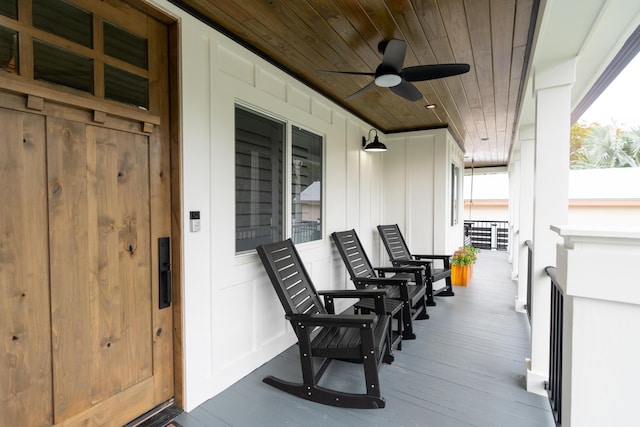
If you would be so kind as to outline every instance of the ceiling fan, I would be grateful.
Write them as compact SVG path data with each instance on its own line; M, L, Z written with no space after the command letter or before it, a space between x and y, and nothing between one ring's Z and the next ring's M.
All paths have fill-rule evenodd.
M411 101L417 101L422 98L422 94L411 82L436 79L467 73L471 67L467 64L461 63L445 64L425 65L402 68L406 53L406 41L397 39L392 40L380 42L378 48L383 55L382 63L377 68L375 72L360 72L338 71L318 70L319 73L328 74L368 75L374 77L373 81L346 98L346 100L351 100L359 96L374 86L387 87L396 94Z

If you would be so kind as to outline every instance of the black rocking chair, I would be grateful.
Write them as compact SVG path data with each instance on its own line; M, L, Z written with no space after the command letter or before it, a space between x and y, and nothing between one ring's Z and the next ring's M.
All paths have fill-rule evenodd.
M378 230L387 252L392 265L397 266L425 266L425 275L424 279L427 287L427 305L431 306L435 306L434 295L443 296L454 296L451 279L450 259L451 255L412 255L409 250L397 224L391 225L378 225ZM434 283L444 279L445 286L434 290ZM441 266L435 267L435 260L442 260Z
M381 362L391 363L389 336L389 317L385 312L385 290L373 290L316 291L292 241L288 240L259 246L257 251L274 288L285 311L285 316L290 322L297 336L303 380L302 384L289 382L270 376L264 378L264 382L286 392L304 399L332 406L355 408L383 408L386 402L381 396L378 372ZM318 383L332 359L337 359L363 363L367 393L361 394L343 392L319 386ZM363 314L335 314L334 298L373 298L375 313ZM314 361L315 357L322 361L318 368ZM324 306L319 298L324 295Z
M397 300L403 303L402 317L404 325L402 333L403 339L416 339L413 324L413 319L428 319L426 304L426 287L423 280L424 268L420 266L400 267L373 267L363 248L355 230L344 231L332 233L332 238L341 256L353 283L359 290L374 287L386 289L387 293L387 299ZM390 277L385 276L390 273L394 274Z

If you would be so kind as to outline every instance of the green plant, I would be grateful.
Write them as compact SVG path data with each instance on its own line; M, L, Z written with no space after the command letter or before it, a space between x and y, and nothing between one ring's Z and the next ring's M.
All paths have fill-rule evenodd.
M477 255L480 251L479 249L469 245L460 247L457 251L455 251L451 259L451 265L457 265L462 266L469 265L475 263L477 259Z

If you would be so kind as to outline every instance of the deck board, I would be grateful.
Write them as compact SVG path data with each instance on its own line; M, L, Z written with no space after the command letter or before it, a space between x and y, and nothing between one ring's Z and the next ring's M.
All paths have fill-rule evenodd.
M455 287L456 297L436 298L437 307L429 307L430 319L414 322L418 339L404 342L402 351L396 351L394 364L381 367L380 382L387 407L376 410L359 410L329 407L293 397L262 383L262 377L269 375L295 380L300 377L297 348L293 346L190 413L183 413L175 421L183 427L222 426L407 426L436 427L489 426L550 427L554 425L547 398L525 392L525 359L529 354L529 325L525 314L514 312L516 285L510 278L510 266L505 252L482 251L468 287ZM323 385L359 393L364 387L361 365L334 361L323 378Z

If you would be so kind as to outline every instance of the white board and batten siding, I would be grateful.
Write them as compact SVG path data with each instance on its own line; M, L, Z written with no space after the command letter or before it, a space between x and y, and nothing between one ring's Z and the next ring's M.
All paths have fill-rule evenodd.
M164 0L148 0L180 20L181 95L182 115L183 256L185 410L190 410L231 385L294 343L295 338L255 252L235 254L235 140L234 107L238 104L306 129L324 137L323 212L323 240L298 245L298 249L318 289L338 289L352 286L329 237L330 232L352 228L357 229L374 263L379 263L381 245L375 227L387 220L390 191L386 191L386 172L393 169L399 144L391 143L389 152L372 154L361 151L362 136L368 133L370 126L285 73ZM445 130L421 133L409 147L421 156L411 171L428 173L437 162L433 156L451 157L445 146L452 143ZM420 199L407 192L401 202L429 205L435 184L432 177L418 176L426 182L412 187L414 193L431 187ZM189 232L189 211L201 211L201 232ZM428 224L433 223L435 213L425 216L423 235L433 241ZM437 140L439 145L420 143L424 138ZM397 168L404 169L406 160L398 162Z

